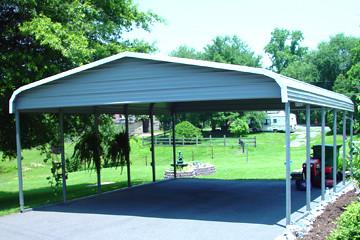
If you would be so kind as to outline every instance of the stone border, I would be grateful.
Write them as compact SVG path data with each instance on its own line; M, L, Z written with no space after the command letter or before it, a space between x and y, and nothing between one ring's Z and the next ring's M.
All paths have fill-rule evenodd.
M286 228L281 235L277 236L274 240L295 240L303 237L312 229L314 221L323 213L327 205L334 202L341 196L355 189L357 193L358 192L355 181L350 180L344 187L341 182L337 185L342 189L334 194L331 189L327 191L325 197L325 201L320 201L321 196L317 199L320 203L316 206L312 208L310 212L305 212L302 217L298 219L290 225L286 226Z

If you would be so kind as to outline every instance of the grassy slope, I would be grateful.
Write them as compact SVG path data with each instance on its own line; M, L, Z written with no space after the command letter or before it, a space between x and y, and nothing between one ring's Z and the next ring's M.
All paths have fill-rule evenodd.
M192 146L178 146L177 151L182 151L186 161L194 160L212 163L216 166L216 174L207 177L213 178L230 179L284 179L285 174L284 161L285 152L284 139L284 133L261 133L256 135L258 144L257 148L250 148L248 162L245 156L241 152L238 147L228 147L218 146L213 148L214 158L211 158L212 154L211 147L207 146L198 147ZM46 178L50 173L50 165L44 163L38 151L34 150L25 150L23 153L24 158L23 163L23 175L26 207L32 207L61 200L61 196L55 196ZM0 215L18 211L18 205L16 161L1 162L0 175ZM139 184L151 181L151 168L149 163L151 160L149 146L141 147L141 140L132 140L131 163L131 170L132 180L134 184ZM96 186L88 186L96 183L96 175L94 171L82 171L74 173L69 173L68 183L68 197L72 199L87 195L96 193ZM115 182L103 186L104 191L115 189L126 186L126 170L121 175L121 169L108 168L102 170L102 182ZM172 148L164 146L156 146L156 169L157 179L162 179L165 169L169 168L172 161ZM304 146L291 149L291 157L293 162L292 169L300 168L305 158L305 147ZM67 156L70 157L72 152L72 147L67 145ZM312 144L318 144L320 141L319 137L312 139ZM327 136L326 143L332 143L332 136ZM338 136L339 144L342 136Z

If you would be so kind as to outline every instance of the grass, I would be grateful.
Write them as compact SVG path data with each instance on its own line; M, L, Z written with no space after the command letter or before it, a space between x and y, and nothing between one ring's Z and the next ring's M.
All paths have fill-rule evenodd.
M257 148L249 147L248 160L238 147L215 146L212 151L211 146L178 146L176 151L183 151L184 161L199 161L213 163L216 167L216 173L205 178L232 179L285 179L285 169L284 165L285 155L284 133L256 133L257 143ZM44 163L43 158L37 150L23 150L23 172L25 207L32 207L61 201L62 197L61 193L56 196L46 179L50 174L50 163ZM18 183L16 161L6 161L0 163L0 216L19 211L18 204ZM131 140L131 174L133 185L150 182L152 178L150 162L151 158L149 146L142 146L141 139L135 138ZM67 184L68 188L68 198L72 199L96 193L96 172L89 170L69 173ZM102 191L107 191L125 187L127 183L126 169L121 173L121 168L106 168L101 171L102 183L108 183L102 186ZM164 171L169 168L172 161L172 148L167 146L156 146L156 175L158 180L163 179ZM305 158L305 146L291 148L292 169L300 168ZM72 146L66 143L66 156L71 158ZM312 139L312 144L320 144L320 137L318 136ZM332 136L326 136L326 143L332 143ZM341 136L338 136L338 143L341 144ZM237 142L236 138L228 141Z

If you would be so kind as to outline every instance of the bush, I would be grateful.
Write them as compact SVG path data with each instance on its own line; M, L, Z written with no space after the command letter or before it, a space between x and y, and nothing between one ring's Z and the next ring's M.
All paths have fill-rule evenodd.
M328 240L351 240L360 239L360 202L355 202L348 206L343 214L339 217L336 229L331 233L327 239Z
M200 129L194 126L194 125L187 121L182 121L175 126L175 134L176 138L190 138L192 139L197 138L201 139L202 138L202 134Z
M82 166L80 161L78 159L72 158L67 158L65 159L66 165L66 171L69 172L75 172L81 170L82 170Z
M230 124L230 132L235 135L239 137L247 134L248 132L249 134L249 127L247 123L243 119L239 118L238 118Z

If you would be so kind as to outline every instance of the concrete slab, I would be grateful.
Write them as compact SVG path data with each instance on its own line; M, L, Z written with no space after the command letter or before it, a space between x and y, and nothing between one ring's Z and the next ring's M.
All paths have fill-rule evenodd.
M232 180L178 179L174 181L170 181L104 194L94 198L84 199L65 204L61 204L40 208L21 214L14 214L0 218L0 239L25 239L29 240L50 239L84 239L88 240L97 239L124 239L128 240L147 239L166 240L191 239L239 239L272 239L281 233L284 229L285 203L285 181ZM305 193L293 190L292 197L292 209L300 209L305 203ZM319 195L319 191L314 188L313 199Z

